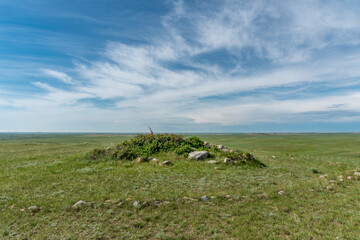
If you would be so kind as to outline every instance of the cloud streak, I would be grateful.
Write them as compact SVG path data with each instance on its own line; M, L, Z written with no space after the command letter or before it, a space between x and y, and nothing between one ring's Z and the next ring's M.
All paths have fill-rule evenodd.
M49 76L59 80L64 83L69 84L74 84L72 78L65 73L49 69L42 69L43 74L46 74L44 75Z

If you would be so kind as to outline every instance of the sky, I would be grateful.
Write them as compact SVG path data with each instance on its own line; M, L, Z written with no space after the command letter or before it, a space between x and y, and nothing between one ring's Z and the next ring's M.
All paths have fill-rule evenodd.
M155 132L360 132L360 13L360 0L306 0L300 1L278 0L208 0L152 0L71 0L0 0L0 132L147 132L150 125Z

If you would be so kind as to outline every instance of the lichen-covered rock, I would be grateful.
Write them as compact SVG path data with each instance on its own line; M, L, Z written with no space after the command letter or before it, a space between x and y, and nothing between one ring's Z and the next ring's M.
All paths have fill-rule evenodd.
M208 156L208 152L206 151L195 151L190 153L189 153L188 157L189 159L200 160L206 159Z

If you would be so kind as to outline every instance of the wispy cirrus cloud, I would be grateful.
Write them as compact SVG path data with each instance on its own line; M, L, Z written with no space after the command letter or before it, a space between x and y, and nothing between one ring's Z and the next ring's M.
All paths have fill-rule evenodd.
M74 84L72 78L65 73L49 69L42 69L42 73L46 75L54 78L59 80L64 83L70 84Z

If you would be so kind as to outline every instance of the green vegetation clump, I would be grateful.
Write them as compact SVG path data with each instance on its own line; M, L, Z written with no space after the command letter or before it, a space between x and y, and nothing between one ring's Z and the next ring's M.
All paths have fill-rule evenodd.
M317 169L313 168L311 169L312 173L313 173L317 174L321 172Z
M214 145L205 142L196 136L185 138L183 136L174 134L166 134L146 135L140 134L142 135L137 135L130 139L117 144L114 148L102 149L94 149L91 153L87 155L87 158L93 160L103 159L124 160L133 160L139 157L142 157L146 159L151 156L161 153L173 152L178 155L186 158L190 152L197 151L208 151L211 158L230 158L232 164L244 164L261 167L266 166L249 153L244 153L231 150L224 151L220 150Z
M203 141L197 137L196 136L192 136L194 137L191 137L187 139L186 140L186 144L190 145L192 147L199 149L204 148L205 144L204 141Z
M189 155L187 154L193 151L193 147L189 146L191 145L185 144L181 144L183 145L178 146L175 150L174 152L179 155L185 156Z
M176 149L186 146L192 147L182 136L173 134L158 134L156 135L138 135L117 145L116 146L112 153L112 158L119 160L132 160L138 157L148 157L152 155L157 153L162 152L176 151Z
M98 148L95 149L91 152L90 157L93 161L94 160L104 157L106 154L106 150L104 149L96 149Z
M266 167L266 165L260 161L256 159L255 159L253 155L249 153L230 152L223 152L221 155L225 157L229 158L234 161L235 161L240 164L246 164L261 167Z

